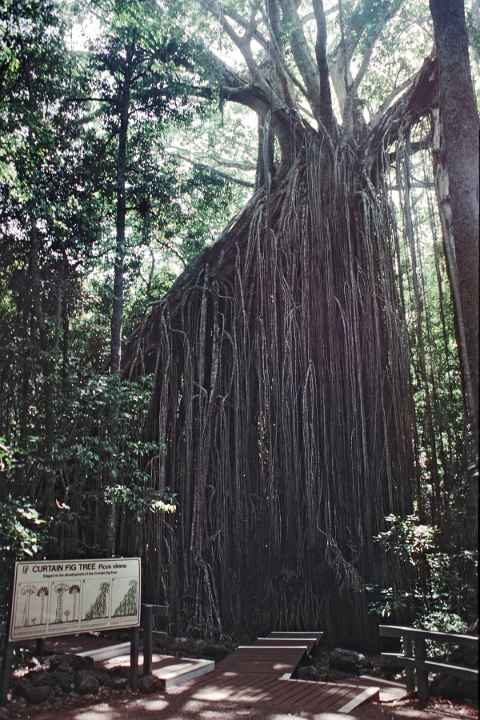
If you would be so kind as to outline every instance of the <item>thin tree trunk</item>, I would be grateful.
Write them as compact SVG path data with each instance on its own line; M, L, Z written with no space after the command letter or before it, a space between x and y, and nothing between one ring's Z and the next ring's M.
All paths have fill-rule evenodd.
M111 330L111 359L110 368L112 373L119 373L121 366L121 349L124 305L125 245L126 211L126 174L128 131L130 96L129 77L126 75L124 90L120 112L120 125L117 156L116 185L116 245L114 267L114 276L113 299Z
M38 336L40 352L40 365L43 375L43 399L45 428L44 443L45 457L49 460L52 452L55 438L55 415L54 411L55 397L53 371L51 357L52 350L49 345L46 322L44 315L41 283L39 263L40 239L34 220L32 220L30 265L29 271L32 290L34 322L38 329ZM55 481L50 470L44 470L45 487L44 494L45 506L51 510L55 505Z
M126 54L126 68L120 114L120 122L117 157L116 178L116 245L114 267L114 279L111 330L111 351L110 372L115 375L120 373L122 357L122 336L124 304L125 270L126 205L126 177L130 92L130 64L132 48L128 46ZM112 501L107 524L107 550L111 555L115 555L117 523L117 512L116 505ZM114 422L116 411L114 408L111 413L110 422Z

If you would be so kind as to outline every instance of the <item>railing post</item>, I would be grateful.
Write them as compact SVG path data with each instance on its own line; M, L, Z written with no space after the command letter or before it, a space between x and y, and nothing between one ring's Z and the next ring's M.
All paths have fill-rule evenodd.
M415 666L418 697L422 700L427 700L429 696L428 673L425 664L426 655L425 642L425 637L415 638L414 642L415 650Z
M415 690L415 669L410 665L406 665L406 687L409 694L413 693ZM405 657L413 658L413 646L412 639L407 635L403 635L403 653Z

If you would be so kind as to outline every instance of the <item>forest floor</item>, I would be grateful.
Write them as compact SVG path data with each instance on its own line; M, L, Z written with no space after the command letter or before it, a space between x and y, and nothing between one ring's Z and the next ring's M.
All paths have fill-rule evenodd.
M473 706L440 698L433 698L427 703L421 702L415 698L408 698L390 703L373 702L363 705L353 715L360 720L449 720L453 719L462 720L471 720L478 718L478 709Z
M381 687L380 700L367 702L348 715L332 712L311 703L307 708L302 702L301 684L294 688L295 704L288 703L284 706L272 692L268 705L256 703L253 699L240 701L230 700L222 694L222 684L217 671L179 686L144 694L127 689L119 690L103 687L97 695L82 696L75 694L57 696L37 706L31 706L22 698L16 698L4 708L0 708L0 720L58 720L59 714L62 720L299 720L395 720L473 720L478 718L478 709L471 705L433 697L428 703L423 703L412 697L407 697L401 684L374 677L347 678L338 680L339 688L344 684L354 683L360 686L374 685ZM258 690L252 673L251 684L245 688L250 695ZM76 653L85 648L86 638L81 638L79 646L68 648ZM307 688L318 683L305 683ZM64 648L56 647L56 652L61 652ZM221 674L221 661L217 667ZM171 659L178 662L178 655Z
M187 687L163 693L141 697L126 693L113 697L81 700L77 698L74 706L67 702L60 708L43 709L19 708L13 713L7 712L0 714L0 718L7 720L57 720L61 713L61 720L262 720L438 720L473 720L478 718L478 711L474 707L446 700L433 699L427 704L423 704L414 699L408 699L391 703L369 702L360 707L351 715L326 712L293 713L266 712L253 706L233 706L229 703L216 701L202 701L191 698Z

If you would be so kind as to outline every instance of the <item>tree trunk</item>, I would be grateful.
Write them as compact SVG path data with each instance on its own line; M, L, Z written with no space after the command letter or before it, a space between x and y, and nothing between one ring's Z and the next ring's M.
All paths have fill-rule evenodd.
M129 80L126 76L120 112L120 122L117 157L116 182L116 243L114 269L113 302L111 328L111 355L110 368L112 373L119 373L121 366L122 336L124 301L125 245L126 215L126 173L130 93Z
M455 306L458 340L463 373L467 412L473 427L474 438L478 429L479 355L479 173L478 163L479 143L479 122L471 77L463 0L429 0L433 21L439 72L439 115L437 123L436 173L450 281Z
M55 439L55 380L53 376L52 357L52 349L49 343L47 322L44 315L42 286L40 274L39 260L41 244L38 231L35 224L36 220L32 218L31 241L31 248L29 264L29 272L32 291L32 311L33 319L32 326L38 329L39 363L43 377L43 392L44 424L45 431L44 440L44 452L47 465L43 471L43 479L44 485L43 496L46 508L50 511L55 507L55 479L51 469L47 469L50 461Z
M176 613L190 625L213 635L242 624L254 631L261 626L307 627L322 621L331 636L346 642L349 635L369 641L365 596L351 591L361 585L360 578L381 581L376 545L371 538L382 529L385 514L411 512L412 465L407 361L394 285L393 243L386 199L366 181L351 147L337 148L334 158L320 136L298 130L290 143L296 154L288 173L258 191L220 241L203 253L156 306L127 346L125 369L130 376L145 371L157 375L147 435L165 449L152 465L154 489L170 486L179 496L181 506L174 554L178 561ZM157 518L147 517L147 533L158 537L156 567L167 557L168 538Z
M130 71L131 47L126 50L126 67L123 90L120 108L120 121L117 156L116 177L116 242L114 266L114 276L111 330L111 349L110 372L116 374L120 373L122 358L122 335L124 307L126 218L126 176L130 95ZM109 505L106 535L107 552L113 556L116 548L117 514L116 504L113 502ZM117 411L115 404L109 414L109 422L114 424Z

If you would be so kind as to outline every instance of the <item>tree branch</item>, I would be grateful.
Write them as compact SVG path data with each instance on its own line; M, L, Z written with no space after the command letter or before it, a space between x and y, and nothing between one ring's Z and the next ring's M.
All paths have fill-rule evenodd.
M428 56L424 61L408 89L380 118L374 120L370 127L367 140L364 145L364 155L367 161L367 165L373 165L388 146L396 140L402 130L412 125L431 110L437 97L438 89L438 71L436 59L432 56Z
M280 25L280 12L278 0L266 0L265 7L263 14L264 21L267 26L270 37L270 41L268 49L268 53L272 63L272 67L278 78L283 96L288 107L294 107L295 103L290 82L297 86L303 94L307 97L307 93L304 87L290 70L285 60L285 56Z
M393 89L391 93L385 98L373 119L373 124L381 117L398 95L408 88L415 80L417 74L409 77Z
M222 166L225 168L232 168L247 172L255 172L255 165L253 162L237 161L221 157L213 151L211 154L207 155L203 153L201 149L197 150L200 154L195 161L202 162L207 162L210 158L218 165ZM167 151L171 151L174 155L176 153L182 154L189 153L188 149L180 147L171 144L167 149Z
M103 102L112 104L114 102L113 98L105 97L96 97L87 96L83 97L69 97L65 98L65 102L70 103L78 103L78 104L86 102Z
M229 18L244 30L247 37L254 40L268 52L268 48L269 44L267 39L261 34L255 22L255 13L253 12L249 21L248 21L231 8L222 8L219 4L209 0L209 4L213 6L217 5L217 9L214 11L216 16L220 14Z
M333 134L335 127L335 122L332 105L326 47L327 42L326 21L323 4L323 0L312 0L317 28L317 33L315 49L320 81L320 107L321 121L329 132Z
M255 183L233 176L218 169L208 164L200 162L180 153L176 152L173 154L178 158L187 162L194 167L207 171L218 177L241 186L249 188L255 188Z
M365 7L363 1L357 4L344 29L342 25L342 38L333 55L331 69L335 90L343 117L345 110L352 111L359 87L367 72L370 60L377 42L381 36L387 23L391 20L400 9L405 0L390 0L390 4L385 7L385 3L380 6L376 18L369 13L365 13ZM365 38L365 45L356 76L352 78L350 65L354 54L357 49L362 38ZM343 25L343 17L340 21Z
M199 0L204 9L216 18L226 33L241 53L250 73L252 79L264 93L269 93L271 89L262 74L258 65L255 61L250 45L251 39L251 34L247 31L243 37L236 32L227 20L228 15L216 0Z
M266 112L269 106L265 93L259 88L240 76L236 71L231 68L212 51L204 46L202 52L205 58L208 62L213 72L218 85L221 98L242 104L252 109L257 112Z
M296 6L293 0L280 0L280 4L283 12L284 30L288 31L290 39L292 53L301 76L307 92L306 96L311 106L316 120L322 123L321 101L320 88L320 79L317 67L311 55L303 29L302 23Z

